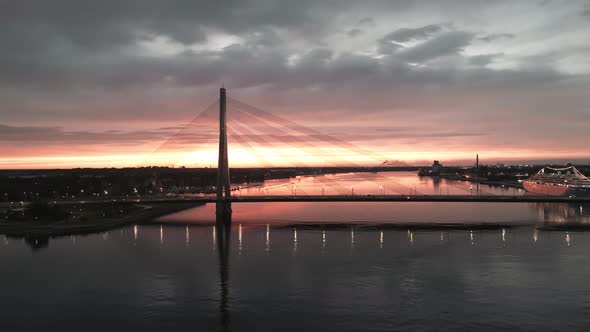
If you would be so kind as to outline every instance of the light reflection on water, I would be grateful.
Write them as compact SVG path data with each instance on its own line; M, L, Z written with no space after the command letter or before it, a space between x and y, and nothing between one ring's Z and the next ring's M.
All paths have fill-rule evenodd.
M580 330L590 324L590 293L586 292L587 278L590 272L590 233L542 232L528 226L493 230L434 231L375 229L358 226L333 228L247 226L235 224L228 233L215 226L170 226L150 225L122 228L122 235L103 238L103 234L76 237L76 244L69 238L53 239L49 247L32 255L26 244L16 240L0 246L0 260L5 268L0 276L0 287L4 300L0 306L0 316L7 331L39 329L84 330L124 329L153 331L174 328L182 330L275 331L321 330L326 331L456 329L568 329ZM185 244L190 233L190 247Z
M490 186L460 181L443 179L435 177L418 177L415 172L384 172L368 173L355 173L326 174L313 176L300 176L289 179L282 179L268 180L258 185L241 185L234 195L243 196L278 195L388 195L410 195L414 194L441 195L522 195L526 191L502 186Z
M505 203L391 202L291 202L287 203L233 203L233 222L263 225L267 224L324 223L458 223L532 224L547 222L579 222L590 223L590 208L577 204L543 203ZM413 172L384 172L382 173L354 173L303 177L291 179L308 194L321 194L322 190L327 190L325 183L329 183L331 192L325 194L347 194L343 188L354 186L355 194L379 194L381 187L401 190L411 190L424 194L442 194L463 195L469 194L471 186L475 187L471 194L521 195L526 192L512 188L472 184L466 182L426 177L419 177ZM161 221L169 223L215 223L215 204L184 211L162 218ZM264 183L259 187L243 188L241 195L259 195L258 191L261 187L270 188L274 195L291 195L290 185L282 185L285 180L272 180ZM325 178L330 178L333 182L326 182ZM385 194L400 194L392 191Z

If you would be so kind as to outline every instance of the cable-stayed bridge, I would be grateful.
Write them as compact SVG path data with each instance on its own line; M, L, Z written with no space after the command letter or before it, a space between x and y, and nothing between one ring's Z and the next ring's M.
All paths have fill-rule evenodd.
M474 195L472 185L461 182L452 183L454 194L428 194L421 192L411 185L377 173L371 173L363 179L373 182L379 190L373 193L355 193L353 188L348 188L341 184L336 177L326 174L314 176L314 180L321 184L321 193L313 192L292 178L276 179L272 185L260 185L257 194L242 195L238 185L230 185L230 162L234 158L253 161L257 164L270 167L288 164L297 167L310 168L317 165L328 166L343 166L343 160L347 160L345 165L358 168L368 165L381 165L387 157L360 147L352 143L321 132L275 114L258 108L227 96L226 88L221 88L219 98L209 105L190 122L156 149L150 156L150 160L155 162L168 161L173 152L189 157L183 159L189 162L191 154L198 158L205 158L194 145L211 147L216 146L218 150L217 181L216 194L207 196L188 199L197 202L216 203L218 215L231 215L231 203L264 202L445 202L583 202L590 202L590 198L574 197L533 196L518 194L495 194L478 186ZM165 200L152 200L153 203L172 200ZM186 197L173 200L186 201Z
M210 194L172 194L167 197L161 187L159 194L144 196L105 196L89 197L83 200L57 199L52 204L66 205L115 203L120 204L155 204L216 203L218 219L228 223L231 218L231 204L291 202L426 202L449 203L455 202L504 203L590 203L590 197L562 197L525 195L523 191L515 189L500 189L468 182L441 180L446 190L441 190L435 178L422 178L418 181L413 173L404 178L386 171L384 163L388 157L356 145L351 140L335 137L278 115L247 104L226 95L226 90L222 88L218 98L152 152L140 166L164 166L173 163L188 164L189 168L192 162L217 159L216 173L216 185L212 188L201 187L194 193L214 192ZM253 164L280 171L287 165L301 175L288 177L285 173L269 176L261 183L255 183L245 178L232 177L230 165L235 161L251 160ZM13 209L13 202L0 203L0 207ZM18 202L23 209L29 202ZM154 184L160 181L155 174ZM427 187L421 182L429 182Z

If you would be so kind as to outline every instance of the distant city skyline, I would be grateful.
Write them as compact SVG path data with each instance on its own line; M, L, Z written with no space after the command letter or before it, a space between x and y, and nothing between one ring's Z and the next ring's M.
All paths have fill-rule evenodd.
M2 23L0 72L0 169L23 168L129 167L146 165L200 167L217 165L216 129L214 120L195 125L194 141L170 145L156 157L152 152L216 99L222 81L228 89L227 95L372 153L369 157L326 145L317 149L294 142L290 144L261 142L251 135L240 135L256 147L261 158L250 152L246 143L230 139L230 167L319 165L356 163L370 166L388 161L393 165L425 165L436 159L445 164L473 164L477 152L483 163L590 163L590 100L587 95L590 84L590 50L586 41L590 31L590 4L586 1L419 1L278 1L258 0L217 2L193 1L149 1L138 6L136 1L63 1L59 4L26 0L0 5Z

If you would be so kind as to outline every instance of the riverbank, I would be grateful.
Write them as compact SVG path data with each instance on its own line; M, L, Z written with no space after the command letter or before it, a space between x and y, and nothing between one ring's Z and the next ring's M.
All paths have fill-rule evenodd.
M478 183L484 185L510 188L523 189L523 184L517 181L507 180L490 180L483 178L471 177L463 175L451 174L441 174L436 176L430 175L422 175L429 177L437 177L441 179L467 182L474 183Z
M204 203L186 202L188 203L174 203L151 205L145 205L137 204L141 209L124 216L112 218L99 218L92 220L81 222L58 223L52 224L42 224L31 222L11 222L0 224L0 234L17 237L50 237L76 235L95 233L106 231L127 225L148 222L153 219L169 214L192 208L198 205L204 205Z

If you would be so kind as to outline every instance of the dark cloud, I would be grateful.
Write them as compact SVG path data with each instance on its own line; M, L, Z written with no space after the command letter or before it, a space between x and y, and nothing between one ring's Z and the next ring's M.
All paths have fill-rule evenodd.
M249 32L244 36L246 42L248 46L255 47L261 46L264 47L270 47L278 45L282 43L282 41L280 37L273 28L269 27L263 27L257 30Z
M356 37L362 34L363 32L363 30L356 28L352 29L351 29L346 32L347 35L352 38Z
M552 0L542 0L541 2L540 0L539 6L546 6L550 4L551 4Z
M139 41L152 40L156 37L163 36L182 44L190 44L206 42L211 31L223 32L239 36L271 27L296 31L311 39L321 37L331 22L326 19L358 8L369 9L400 10L412 6L413 1L406 0L397 2L392 2L385 0L375 0L362 5L352 0L328 0L319 2L312 0L284 1L270 0L226 0L221 2L205 0L103 0L99 1L83 0L38 1L34 0L0 1L0 19L2 26L0 41L4 48L16 48L24 46L27 51L47 47L53 48L56 43L82 51L111 51L134 46ZM372 18L365 18L358 21L364 25L371 24Z
M139 2L128 0L81 1L76 0L46 1L23 0L18 2L4 3L0 17L6 27L43 27L47 35L60 36L77 45L85 47L106 46L120 46L135 42L136 38L150 38L156 35L163 35L182 43L190 43L201 42L207 38L202 28L211 27L234 33L240 33L269 25L286 27L298 25L308 19L309 0L303 0L296 3L261 0L229 0L222 2L182 0L161 1L153 0Z
M31 140L42 140L48 136L56 135L57 133L61 133L61 129L58 127L29 127L25 126L23 127L11 126L0 124L0 141L8 141Z
M500 53L496 53L492 54L483 54L469 57L469 63L474 65L481 66L485 66L493 62L493 60L502 56L504 54Z
M373 18L367 17L364 18L359 20L357 24L357 25L362 26L362 25L373 26L375 24L375 20L374 22Z
M0 13L4 28L0 30L0 41L4 45L0 57L0 87L28 91L53 91L57 94L74 89L94 89L109 90L157 88L168 89L212 85L224 80L232 83L234 88L245 88L272 85L284 87L301 87L323 82L331 82L340 77L359 80L375 76L374 71L402 70L409 76L428 76L443 77L445 73L424 74L423 70L414 74L407 63L422 63L444 56L459 55L474 37L470 32L450 31L439 24L400 28L378 40L376 44L379 54L392 56L388 61L364 55L337 54L329 47L316 42L331 25L326 13L332 16L360 8L366 13L395 13L421 7L416 1L371 1L361 6L350 0L320 2L312 1L230 0L221 2L178 0L170 1L151 0L142 2L118 0L93 1L63 0L57 5L52 1L23 0L3 4ZM201 43L210 38L208 31L222 31L240 37L238 42L221 50L183 50L175 54L157 55L137 53L138 42L152 40L157 36L164 36L182 44ZM304 47L296 50L290 49L292 41L279 33L281 29L313 46L322 47L330 56L320 61L313 53L306 54ZM375 25L375 18L367 17L351 20L353 27L347 31L349 36L368 36L369 31L354 26ZM442 9L483 7L484 1L466 1L454 0ZM508 33L485 35L479 39L490 41L497 38L510 38ZM294 65L289 65L290 57L294 52L304 56ZM475 57L469 60L473 64L483 64L490 57ZM410 40L422 43L406 48L399 43Z
M468 32L458 31L447 32L436 37L410 48L403 49L398 52L399 56L411 63L419 63L443 56L451 55L460 53L473 39L473 34Z
M486 35L482 37L478 38L478 40L489 42L495 41L501 39L510 39L515 38L515 35L514 34L506 33L499 33L495 34L492 34Z
M385 55L389 55L394 53L401 49L405 47L402 45L383 38L379 40L378 41L378 45L377 49L378 53Z
M68 72L69 68L64 67L62 77L71 77L71 81L59 81L56 76L46 77L39 75L36 84L43 80L47 86L69 84L73 86L103 86L107 89L124 89L130 86L174 88L204 86L213 82L218 84L222 80L235 91L241 87L271 87L276 94L288 94L289 90L313 87L320 87L333 93L350 90L359 95L365 93L370 95L384 93L390 89L400 89L410 86L417 92L420 87L433 84L450 86L463 85L467 87L480 86L532 87L541 84L547 84L568 78L555 71L538 68L528 71L496 71L488 69L457 71L451 68L415 68L407 62L425 62L440 56L457 55L465 44L442 37L442 41L431 44L434 40L380 59L367 55L349 53L337 54L329 49L316 49L305 54L293 65L287 64L287 54L279 54L275 51L266 49L262 50L236 45L212 54L178 55L168 59L146 58L133 58L119 59L115 69L111 66L94 65L83 72ZM65 106L73 112L63 113L56 111L51 113L51 118L86 117L98 118L87 113L104 109L114 117L119 117L126 113L129 118L139 114L158 114L156 97L148 99L155 105L143 102L137 105L130 104L126 107L111 105L104 101L90 107L84 105L84 99ZM37 117L44 111L34 106L25 106L14 107L11 118ZM485 55L469 59L474 64L483 66L485 61L492 61L493 55ZM198 105L194 105L193 112L199 109ZM91 106L97 102L90 100ZM8 113L1 117L7 119Z
M301 143L303 139L308 143L310 141L323 142L326 136L324 135L306 135L304 139L295 135L272 135L268 133L263 134L245 133L238 133L240 129L233 128L232 125L228 125L232 133L229 139L234 139L238 142L244 142L265 145L273 145L277 142L286 143ZM413 131L415 132L398 133L394 134L396 139L420 138L437 138L446 139L470 137L481 137L486 135L481 133L459 132L425 132ZM337 136L349 142L362 142L379 141L385 139L392 138L392 134L372 134L374 135L344 133Z
M398 138L426 137L439 138L469 137L474 137L485 136L487 135L482 133L468 132L460 132L452 131L454 132L444 131L429 131L427 130L423 131L414 129L402 132L399 132L395 130L379 129L376 131L387 132L395 132L395 137ZM384 138L391 137L391 135L376 135L370 137L377 138Z
M169 127L163 127L159 128L160 130L165 131L176 131L181 130L185 128L184 126L171 126Z
M170 139L170 143L178 144L180 143L199 142L210 139L215 139L216 137L214 130L208 132L194 132L189 133L183 132L178 133L175 129L169 128L162 128L155 130L128 131L128 132L110 130L101 132L79 131L67 131L59 127L11 126L0 124L0 143L8 143L13 146L18 145L32 146L37 145L41 146L54 144L67 145L93 144L106 145L131 145L146 142L150 142L165 139Z
M304 54L293 63L288 62L289 53L276 48L235 44L219 51L187 52L162 58L150 57L122 56L80 66L54 66L25 71L20 75L28 77L22 82L53 89L63 86L64 92L58 92L55 98L43 97L48 101L30 104L16 97L4 98L3 109L11 110L0 115L1 120L45 118L64 119L73 117L99 119L106 114L114 118L135 117L140 113L159 120L163 117L158 110L161 97L138 94L135 98L144 100L131 103L125 102L130 99L119 92L115 98L124 104L110 104L109 91L119 90L146 91L141 94L149 94L162 89L166 91L204 86L218 85L222 80L238 94L240 88L258 88L261 94L266 88L276 95L288 95L292 90L312 88L338 94L338 92L373 95L388 94L391 89L402 90L406 87L412 87L414 93L429 85L437 85L473 87L532 87L568 79L566 75L553 70L540 60L528 59L531 65L535 60L539 64L529 69L515 70L468 69L415 67L411 63L425 63L441 57L452 56L465 59L473 65L484 66L500 56L496 53L465 58L460 51L470 42L471 34L464 32L452 32L439 35L414 47L400 49L383 58L347 52L337 53L329 48L313 49ZM99 98L76 98L70 101L68 96L78 89L102 87L105 92ZM196 112L201 107L193 103L192 111L185 97L181 97L186 106L182 109L175 108L175 114L182 112ZM0 75L0 84L13 87L15 80ZM174 95L164 98L174 102ZM362 107L377 107L377 105L365 105ZM45 115L47 109L51 115ZM53 74L45 75L49 71Z
M457 12L484 14L488 1L451 0L443 6L408 0L396 1L377 0L360 3L352 0L322 1L229 0L221 2L178 0L166 1L148 0L139 2L120 0L88 1L75 0L47 1L22 0L2 3L0 7L0 41L3 46L0 55L0 121L13 121L52 117L56 119L86 118L90 112L93 119L110 116L118 118L124 112L155 115L159 100L174 102L175 98L186 101L186 91L197 91L201 87L211 88L223 81L236 92L284 95L300 90L391 95L391 91L400 91L410 88L413 93L434 86L485 87L508 86L531 87L567 80L575 76L555 70L560 57L536 55L522 61L525 65L507 70L493 70L485 66L496 60L505 60L498 54L466 55L463 50L476 40L487 41L515 37L510 33L486 34L475 27L471 30L458 24L408 24L380 38L371 34L378 22L404 22L386 19L396 15L418 22L440 22L442 16ZM342 31L357 37L354 41L373 39L364 49L352 50L325 42L330 33L343 37ZM158 37L172 40L178 51L165 50L165 54L142 53L138 45ZM205 47L218 32L233 36L236 43L223 48ZM145 102L128 103L127 91ZM497 1L494 5L511 7L510 1ZM343 14L349 14L345 30L341 26ZM450 66L431 63L449 59ZM412 10L418 11L418 16L409 16ZM191 50L185 47L196 43ZM89 94L88 99L78 97ZM99 90L98 97L91 97ZM371 54L376 48L379 54Z
M437 24L433 24L417 28L402 28L392 32L381 39L387 41L398 43L409 42L407 41L425 39L442 30L442 26Z
M590 4L587 4L583 9L581 13L581 15L586 17L590 17Z

